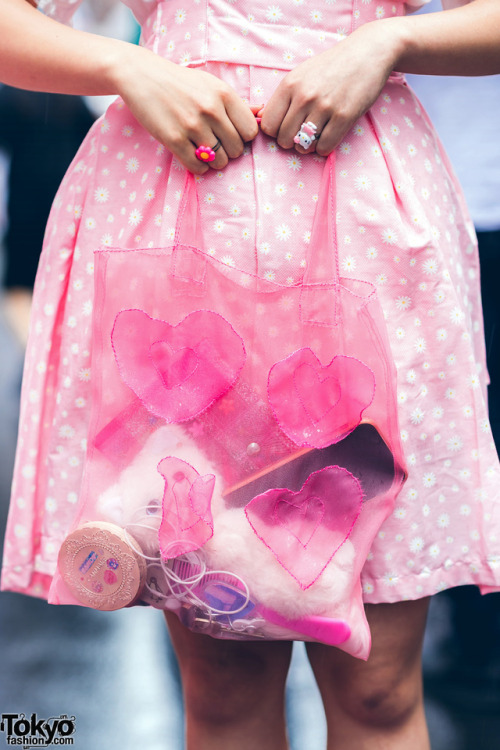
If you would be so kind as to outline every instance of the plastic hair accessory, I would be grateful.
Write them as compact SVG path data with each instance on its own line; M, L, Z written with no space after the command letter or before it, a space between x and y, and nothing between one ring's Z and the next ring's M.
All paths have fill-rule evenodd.
M300 129L294 138L294 143L299 145L306 150L311 146L314 140L317 140L318 137L317 132L317 127L312 121L307 121L302 124Z
M213 535L213 523L211 511L211 503L216 477L212 474L201 476L190 464L175 457L166 457L159 463L158 470L165 480L165 488L162 505L163 513L159 534L160 549L164 558L171 559L202 546Z
M217 150L220 148L221 144L220 140L218 138L216 144L212 147L201 145L196 149L195 154L196 158L202 161L207 162L211 162L215 160Z

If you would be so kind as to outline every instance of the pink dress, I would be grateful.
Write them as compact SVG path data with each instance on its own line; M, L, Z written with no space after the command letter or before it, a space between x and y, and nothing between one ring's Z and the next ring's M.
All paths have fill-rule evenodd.
M473 583L487 591L500 589L500 514L499 465L487 418L485 361L479 290L479 272L474 233L457 181L425 113L400 73L393 73L376 103L346 136L339 148L336 165L338 254L342 275L371 282L378 288L398 374L399 420L409 474L392 514L380 530L363 570L363 589L366 602L388 602L422 597L452 586ZM26 360L19 439L1 587L45 598L55 569L58 550L73 522L85 458L92 374L90 333L93 308L93 253L97 247L146 248L171 244L185 176L183 167L137 123L119 99L92 128L61 185L49 221L34 296L33 322ZM402 0L291 0L127 0L142 26L142 44L179 64L200 67L226 80L249 104L265 103L283 76L298 63L338 42L362 23L406 13ZM277 282L295 285L302 277L324 159L281 149L273 139L260 134L238 160L197 180L208 254L226 264ZM76 7L74 0L41 0L45 11L67 22Z

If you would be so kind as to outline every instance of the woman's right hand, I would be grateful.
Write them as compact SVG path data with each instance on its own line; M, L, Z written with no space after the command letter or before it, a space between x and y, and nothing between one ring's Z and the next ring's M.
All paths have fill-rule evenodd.
M0 27L2 31L2 43L0 47L0 80L10 85L31 90L84 95L120 95L138 121L160 142L166 146L185 167L195 174L203 174L211 167L217 170L223 168L230 159L241 155L245 143L256 137L258 128L253 111L228 84L202 70L177 65L156 55L150 50L125 42L83 32L61 24L37 11L26 0L0 0ZM208 164L199 161L194 154L199 145L214 147L218 138L221 142L214 161Z
M125 57L118 62L115 77L117 90L135 117L151 134L156 140L165 145L188 170L195 174L202 175L210 168L218 170L227 165L229 159L237 158L242 154L245 142L251 141L256 137L258 130L254 112L236 93L230 86L213 75L201 70L177 65L156 55L145 48L130 47ZM222 142L213 162L207 163L200 162L195 155L196 148L201 145L213 147L218 139Z

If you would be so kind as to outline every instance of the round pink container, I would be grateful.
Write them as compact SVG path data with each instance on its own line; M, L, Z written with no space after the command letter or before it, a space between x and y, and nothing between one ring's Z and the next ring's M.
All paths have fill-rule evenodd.
M141 550L137 541L118 526L105 522L92 522L84 525L72 532L63 543L58 556L59 571L64 581L76 599L86 606L107 611L123 608L133 603L143 587L146 575L146 562L140 554Z

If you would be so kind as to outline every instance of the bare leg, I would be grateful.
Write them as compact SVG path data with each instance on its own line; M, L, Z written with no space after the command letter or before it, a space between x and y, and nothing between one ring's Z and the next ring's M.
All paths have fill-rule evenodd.
M291 643L217 640L205 635L192 633L181 624L175 615L165 613L172 640L179 662L185 698L187 750L286 750L288 746L286 735L284 700L285 683L291 657Z
M421 667L421 652L429 599L389 604L366 605L366 610L372 633L372 650L368 662L359 661L339 650L313 643L307 645L308 655L322 695L328 724L328 750L430 750L429 740L424 712Z

